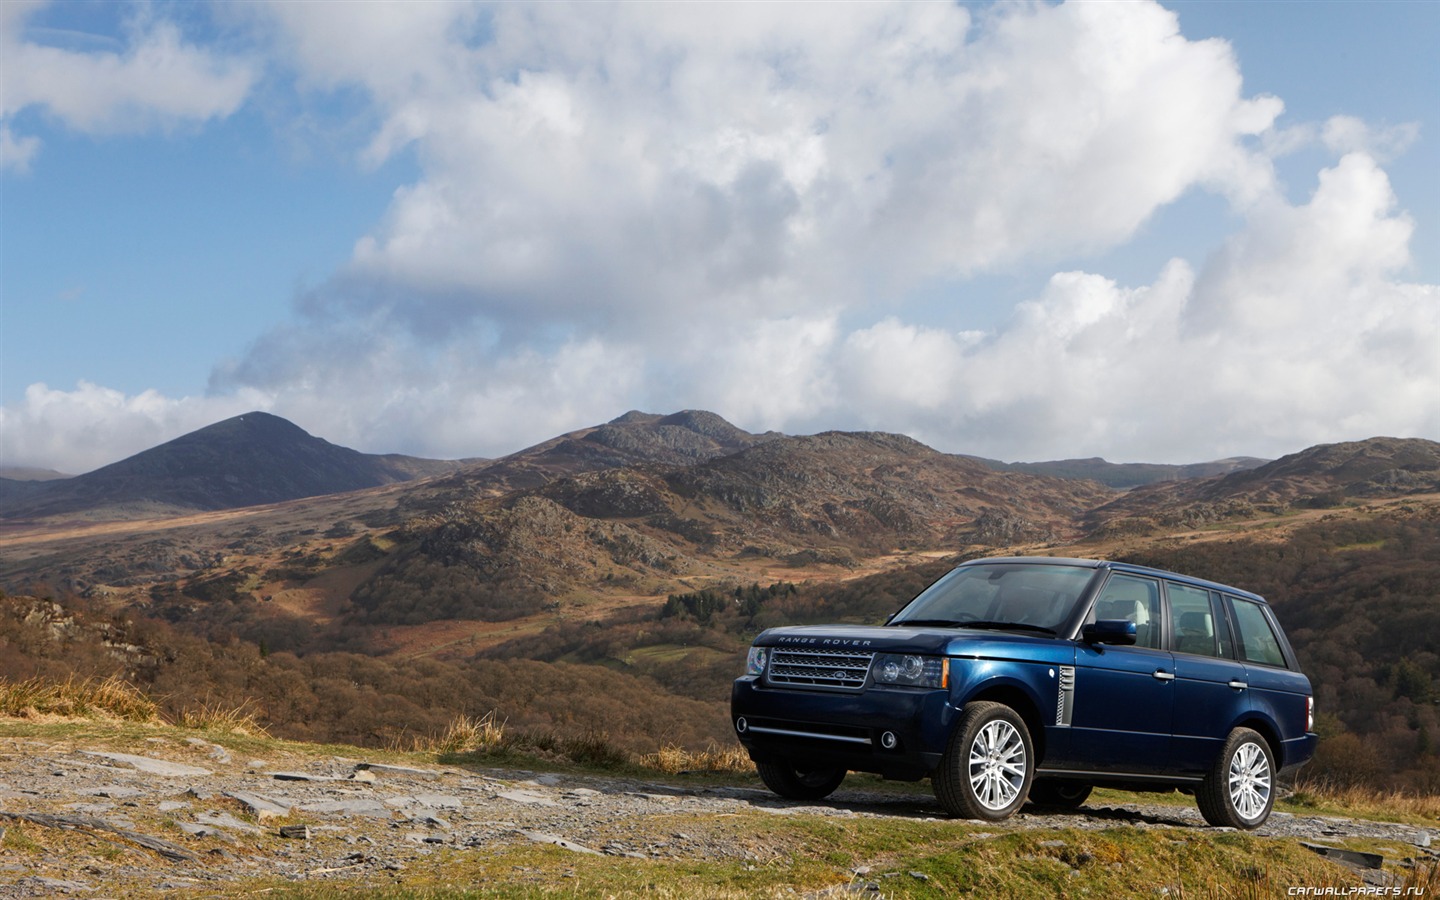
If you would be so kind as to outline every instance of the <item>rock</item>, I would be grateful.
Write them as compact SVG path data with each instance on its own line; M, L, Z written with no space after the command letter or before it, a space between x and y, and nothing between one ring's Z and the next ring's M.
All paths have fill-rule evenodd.
M524 790L499 791L497 797L519 803L544 806L556 806L560 805L549 797L540 793Z
M341 779L329 776L318 776L305 773L293 772L273 772L269 775L276 780L286 781L309 782L333 782Z
M219 812L209 812L196 816L197 821L202 825L214 828L224 828L239 831L250 834L259 834L263 832L262 828L237 818L229 813Z
M1384 856L1377 854L1354 851L1301 841L1301 846L1327 858L1332 859L1350 868L1362 870L1378 870L1383 868Z
M228 791L223 795L238 801L262 822L269 818L285 818L291 814L291 807L272 799L248 792L238 791Z
M82 882L49 878L37 876L32 876L18 880L17 886L33 886L51 892L56 892L69 894L79 891L94 891L94 887Z
M390 809L384 802L372 799L349 799L306 803L299 807L302 811L314 813L385 818L390 817Z
M79 751L85 755L100 758L128 766L139 771L164 777L185 777L208 776L213 774L210 770L178 763L129 754L95 751Z
M422 778L430 780L439 780L445 774L441 771L386 764L366 763L362 762L355 766L356 771L365 771L375 774Z
M308 840L311 835L308 825L289 825L280 827L278 832L280 837L290 839Z
M83 791L79 793L112 799L124 799L142 796L145 792L137 788L114 785L104 785Z
M389 807L405 809L409 808L462 810L462 802L460 798L448 795L428 794L390 798L384 801Z
M604 855L598 851L572 842L562 837L538 832L525 832L520 833L528 839L538 843L552 844L574 852L593 855Z
M238 840L234 835L213 826L199 823L178 822L176 827L195 838L210 838L223 840L233 844Z

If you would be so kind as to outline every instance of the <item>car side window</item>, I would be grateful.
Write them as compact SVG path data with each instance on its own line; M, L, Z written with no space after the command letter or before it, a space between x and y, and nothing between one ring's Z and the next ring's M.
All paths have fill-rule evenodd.
M1161 612L1159 582L1151 579L1115 573L1108 581L1093 606L1089 621L1101 619L1126 620L1136 623L1136 646L1156 649L1160 648Z
M1286 662L1278 641L1268 620L1259 604L1234 597L1227 597L1236 629L1239 645L1239 657L1247 661L1286 668Z
M1166 591L1169 602L1173 631L1171 647L1177 652L1216 657L1221 655L1217 637L1219 631L1211 604L1210 591L1172 582L1166 582Z

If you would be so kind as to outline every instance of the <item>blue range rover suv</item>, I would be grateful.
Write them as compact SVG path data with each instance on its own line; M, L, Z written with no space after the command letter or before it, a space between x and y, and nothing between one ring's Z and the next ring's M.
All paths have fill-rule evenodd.
M1204 818L1213 825L1252 829L1266 821L1274 804L1277 777L1309 761L1316 745L1312 689L1267 602L1251 592L1147 567L1093 560L1021 557L972 560L944 575L881 626L800 626L769 629L759 635L732 690L732 723L768 788L787 799L818 800L832 793L851 769L909 781L930 777L939 802L954 816L1002 821L1028 800L1041 806L1079 807L1095 786L1193 792Z

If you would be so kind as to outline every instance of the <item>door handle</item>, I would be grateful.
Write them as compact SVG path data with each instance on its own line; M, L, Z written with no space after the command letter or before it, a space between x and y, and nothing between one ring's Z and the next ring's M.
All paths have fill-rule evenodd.
M1153 677L1161 681L1170 681L1174 680L1176 676L1172 673L1169 673L1163 670L1157 670L1153 673Z
M1248 688L1248 684L1245 682L1237 680L1231 680L1228 684L1228 686L1234 689L1241 690Z

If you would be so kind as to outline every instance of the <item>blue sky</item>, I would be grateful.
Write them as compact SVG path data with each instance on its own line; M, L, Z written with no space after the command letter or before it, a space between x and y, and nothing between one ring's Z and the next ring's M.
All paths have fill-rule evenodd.
M1239 454L1275 456L1317 443L1385 435L1440 437L1440 126L1436 123L1440 2L729 5L677 4L488 5L71 3L0 5L0 463L85 471L232 414L266 408L329 440L366 450L446 457L494 455L634 409L709 408L752 430L875 429L908 433L942 449L1016 460L1101 455L1109 459L1184 462Z

